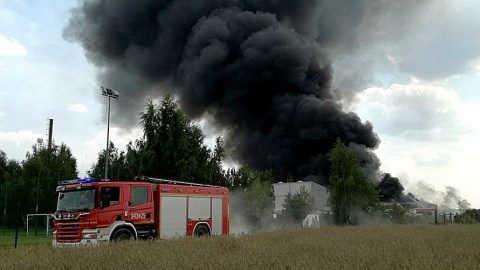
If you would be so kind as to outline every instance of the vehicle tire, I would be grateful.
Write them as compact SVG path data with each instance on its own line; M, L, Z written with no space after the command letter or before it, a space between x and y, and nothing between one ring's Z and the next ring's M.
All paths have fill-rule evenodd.
M121 228L117 230L116 230L112 236L112 240L116 242L119 242L126 241L134 239L134 235L133 234L129 229L125 228Z
M195 230L194 232L194 236L197 237L205 237L210 236L210 232L207 226L203 225L198 225Z

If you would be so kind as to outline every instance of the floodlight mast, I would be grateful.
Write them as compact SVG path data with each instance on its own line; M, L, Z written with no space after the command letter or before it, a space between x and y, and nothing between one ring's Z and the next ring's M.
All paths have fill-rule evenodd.
M108 170L109 150L109 131L110 111L110 104L111 98L117 99L118 100L119 95L118 91L113 90L102 86L101 88L102 90L102 95L106 97L108 97L108 107L107 126L107 140L106 147L105 166L105 173L104 180L108 180Z

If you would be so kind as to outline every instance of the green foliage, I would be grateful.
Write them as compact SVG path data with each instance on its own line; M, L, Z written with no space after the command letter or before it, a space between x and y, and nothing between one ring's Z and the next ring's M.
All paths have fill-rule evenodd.
M158 104L151 100L146 101L146 110L140 114L140 122L144 131L143 138L136 140L135 143L129 142L126 152L121 152L111 143L109 158L109 175L112 180L131 180L138 176L145 176L215 185L228 186L221 164L222 160L225 156L222 139L217 137L215 146L213 150L208 149L204 142L204 136L200 128L194 124L182 113L177 103L168 95ZM90 176L104 175L105 151L101 151L96 162L89 173Z
M56 205L56 201L53 195L58 181L64 179L72 179L77 178L76 164L76 160L72 155L71 150L63 143L59 146L54 144L49 148L39 145L32 145L32 152L27 152L25 160L21 163L14 160L8 160L5 153L0 150L0 206L4 213L3 218L5 225L10 226L15 223L15 216L18 202L20 205L21 216L31 213L51 213L55 211Z
M474 209L467 209L461 216L460 221L461 219L461 223L466 224L472 224L480 222L480 210Z
M168 95L159 106L151 100L147 101L146 108L146 112L141 114L141 123L144 129L144 140L138 143L141 161L144 164L142 173L146 175L169 179L181 179L185 181L193 181L193 173L198 165L195 161L195 155L198 149L193 149L192 145L194 141L203 140L203 137L196 127L191 124L178 108L177 104Z
M301 221L313 210L315 201L311 194L306 190L305 186L302 185L300 189L294 194L288 193L285 199L285 203L283 205L285 208L285 214L289 215L296 221Z
M228 187L233 188L239 188L243 187L244 188L250 186L253 178L251 176L252 172L246 167L241 167L241 168L237 170L234 168L229 168L225 174L225 176Z
M242 202L241 209L231 209L238 211L243 211L253 225L257 225L264 216L271 216L273 208L274 199L273 180L272 171L252 171L246 167L242 167L237 171L233 169L229 171L231 183L239 190L241 190L242 198Z
M402 224L407 222L407 218L408 209L403 208L402 206L396 203L395 203L392 208L391 214L393 222L395 223Z
M108 170L108 179L115 181L130 180L134 179L135 175L129 173L129 167L127 163L127 157L124 151L119 151L116 147L113 142L110 141L109 149ZM97 162L91 166L91 170L87 171L88 175L97 179L104 179L105 173L105 148L102 151L98 153Z
M330 157L331 165L329 192L329 199L333 211L335 223L341 225L350 224L355 223L355 216L358 211L362 211L367 212L378 203L378 196L371 181L366 178L361 168L359 159L353 151L346 147L342 141L338 139Z
M13 211L9 210L15 208L14 203L21 201L17 199L24 199L27 197L23 195L22 197L23 193L16 193L21 190L21 186L19 184L24 182L21 180L22 172L22 167L18 162L13 160L9 160L4 152L0 150L0 205L2 213L2 217L3 221L6 225L12 224Z
M27 197L20 202L28 205L22 205L22 209L26 210L30 213L36 213L37 199L38 201L38 213L51 213L55 211L56 205L56 199L52 196L59 180L66 179L73 179L77 178L76 161L72 154L70 149L63 143L59 146L52 144L51 148L32 146L32 153L27 153L27 158L23 163L23 172L22 179L23 183L18 184L24 190L20 194Z
M225 183L222 172L221 161L224 156L223 147L221 139L217 138L216 145L213 152L204 145L204 136L199 127L195 125L182 113L177 104L168 94L161 103L157 105L151 100L147 101L146 107L146 111L140 115L141 123L144 129L144 139L137 141L137 148L142 170L138 172L144 175L153 176L170 179L176 179L200 183L224 185Z
M415 222L415 218L410 215L408 215L409 211L409 209L403 207L399 204L398 203L394 203L391 205L383 205L385 206L380 205L376 207L376 213L380 214L381 217L387 219L392 222L398 224L404 224L411 223Z

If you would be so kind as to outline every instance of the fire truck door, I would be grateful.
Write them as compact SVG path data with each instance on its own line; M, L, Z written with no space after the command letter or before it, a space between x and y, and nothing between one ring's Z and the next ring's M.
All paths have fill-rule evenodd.
M121 202L124 201L122 195L122 191L121 187L115 186L102 186L100 192L100 204L101 206L99 210L97 218L98 218L98 225L101 227L107 227L111 225L117 218L123 216L124 210L124 204Z
M153 199L150 191L151 187L149 186L137 186L133 185L131 189L130 208L130 220L136 225L144 225L153 223Z

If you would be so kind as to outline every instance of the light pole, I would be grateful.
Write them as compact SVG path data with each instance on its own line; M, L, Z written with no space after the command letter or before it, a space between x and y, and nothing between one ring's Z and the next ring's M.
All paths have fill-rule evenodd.
M109 129L110 109L110 104L111 98L114 98L118 100L119 95L118 91L113 90L106 88L102 86L101 88L102 90L102 94L103 96L108 97L108 108L107 127L107 139L106 148L105 167L105 173L104 180L108 180L108 169L109 149Z

